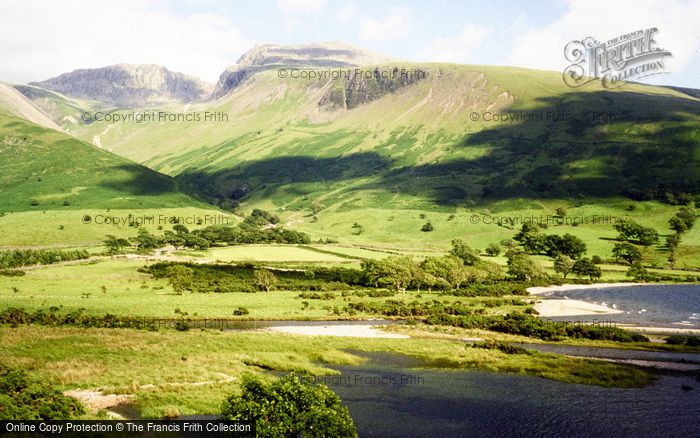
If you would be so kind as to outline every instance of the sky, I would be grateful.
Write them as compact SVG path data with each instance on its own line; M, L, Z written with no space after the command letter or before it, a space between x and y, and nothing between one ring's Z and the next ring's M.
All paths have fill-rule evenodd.
M700 88L700 0L641 0L629 1L607 0L460 1L268 0L143 0L91 1L0 0L0 81L23 83L42 80L80 68L93 68L122 63L163 65L171 70L197 76L209 82L216 82L223 70L256 44L297 44L327 41L342 41L408 61L435 61L471 64L507 65L561 71L569 64L564 57L564 48L568 42L590 37L603 41L641 29L657 27L655 38L658 46L671 52L673 56L665 60L666 74L646 78L642 82Z

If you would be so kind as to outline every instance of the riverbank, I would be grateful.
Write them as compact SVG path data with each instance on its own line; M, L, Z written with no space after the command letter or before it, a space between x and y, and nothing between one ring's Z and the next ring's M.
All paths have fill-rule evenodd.
M579 300L567 299L548 299L537 302L533 307L541 317L555 317L585 315L596 315L617 314L622 313L620 310L614 309L607 306L591 303Z

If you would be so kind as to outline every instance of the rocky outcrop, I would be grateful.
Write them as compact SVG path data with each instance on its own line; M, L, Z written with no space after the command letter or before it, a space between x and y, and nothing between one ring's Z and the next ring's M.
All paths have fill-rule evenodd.
M31 84L75 98L98 101L117 108L143 107L170 102L190 102L205 99L211 94L212 86L196 78L179 73L170 71L166 68L154 65L141 65L120 64L112 66L94 69L80 69L44 81Z
M236 64L227 68L221 75L213 93L214 98L225 96L254 74L261 71L285 67L347 67L373 65L396 61L395 59L344 43L336 42L321 43L291 46L271 45L258 45L240 57Z

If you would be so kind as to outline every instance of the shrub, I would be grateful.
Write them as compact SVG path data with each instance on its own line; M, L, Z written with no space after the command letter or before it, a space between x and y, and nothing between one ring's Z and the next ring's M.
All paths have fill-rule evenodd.
M73 419L85 413L83 406L75 399L64 395L45 381L33 378L23 370L12 369L0 364L0 420L62 420Z
M431 222L427 222L421 227L421 231L426 232L430 232L434 230L434 228Z
M244 377L241 395L233 395L226 400L222 407L222 420L241 421L254 421L256 429L256 435L262 437L304 436L325 437L357 437L355 426L347 408L343 406L339 397L325 386L311 383L311 377L291 374L269 383L255 380L249 376Z
M251 312L246 308L244 307L237 307L233 310L233 314L236 316L240 316L247 315Z

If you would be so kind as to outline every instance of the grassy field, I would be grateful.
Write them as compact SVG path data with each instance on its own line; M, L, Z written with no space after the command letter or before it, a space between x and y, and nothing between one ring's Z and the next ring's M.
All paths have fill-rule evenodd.
M179 318L184 311L191 318L267 319L349 319L350 315L334 312L336 308L341 309L353 301L381 301L385 298L357 297L353 296L343 297L340 292L332 293L336 298L319 300L299 298L299 292L281 291L250 293L200 293L176 294L166 280L158 280L136 270L145 264L143 260L110 259L74 265L48 266L37 269L29 269L23 277L0 277L0 307L18 306L33 309L57 307L63 312L85 309L88 314L102 315L106 313L117 315L168 318ZM487 298L457 298L423 291L419 293L397 294L394 299L410 301L429 302L435 299L446 301L463 301L476 304L479 308ZM244 317L234 316L233 311L239 307L246 307L250 313ZM512 310L513 306L503 306L496 308L486 308L490 312L505 312ZM377 317L369 314L358 313L351 318Z
M644 385L650 381L650 375L637 369L603 362L552 355L509 355L496 351L466 348L463 342L441 339L369 339L306 337L270 333L195 331L181 333L173 331L153 332L122 330L55 328L26 326L17 328L0 327L0 354L10 365L19 366L58 384L65 389L88 389L101 388L107 393L134 394L140 416L159 419L167 412L189 415L218 413L224 397L237 390L242 372L265 375L262 367L279 371L306 371L316 374L336 373L328 367L337 364L360 364L362 359L345 351L379 351L409 355L423 360L426 367L456 369L478 368L493 371L532 375L569 382L624 387Z

